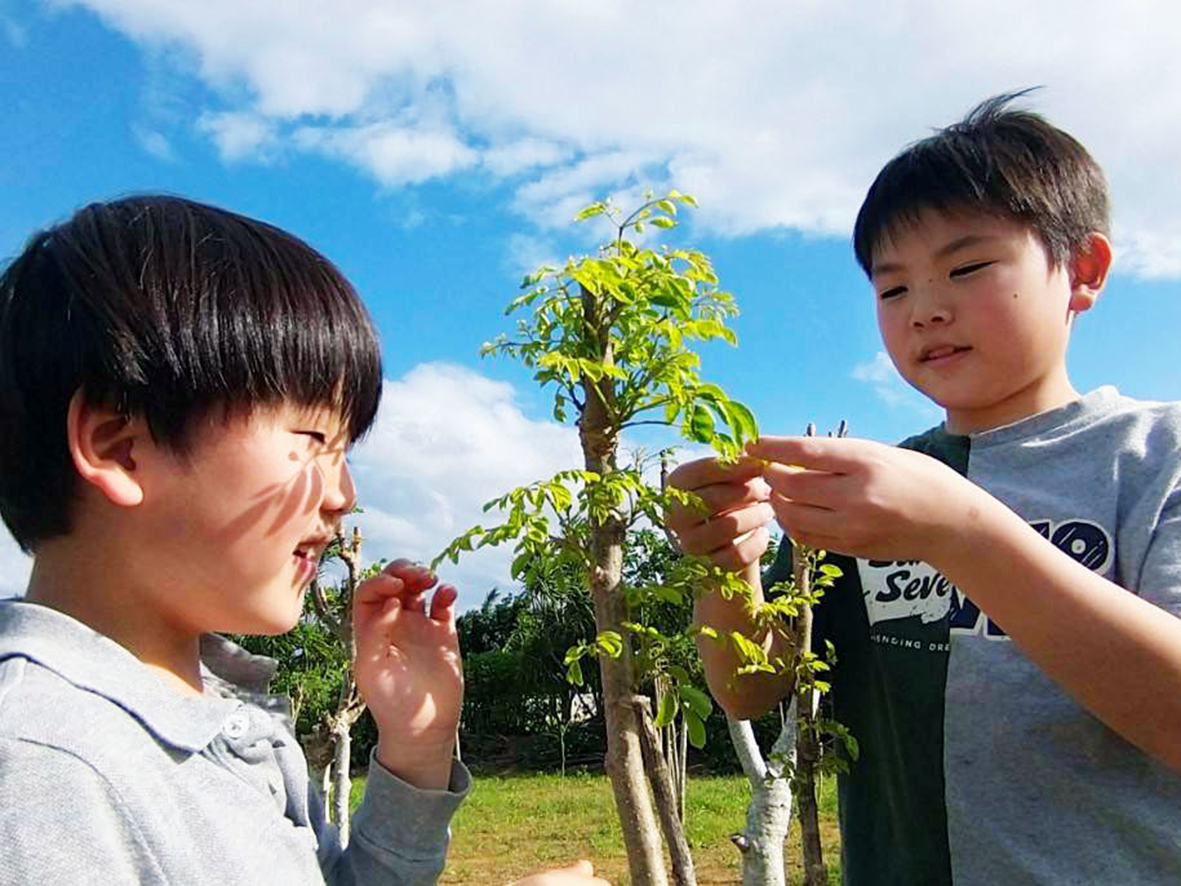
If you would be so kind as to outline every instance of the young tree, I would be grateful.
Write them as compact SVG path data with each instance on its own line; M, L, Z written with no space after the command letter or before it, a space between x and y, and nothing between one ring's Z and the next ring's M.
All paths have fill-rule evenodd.
M607 734L606 767L612 781L633 883L642 886L668 882L648 788L650 773L678 883L693 883L692 863L679 817L667 811L675 806L675 789L661 755L654 753L655 733L649 706L637 693L636 624L621 578L628 530L644 520L660 526L670 501L693 504L693 496L648 484L637 466L619 464L621 434L640 423L677 426L684 437L709 443L725 456L734 459L757 430L750 411L698 376L699 358L686 342L719 339L735 344L735 334L724 324L737 312L732 295L720 290L708 257L696 250L638 245L628 237L643 234L646 227L674 228L678 206L695 206L695 200L674 190L626 215L606 200L585 208L576 220L605 216L613 223L614 237L593 256L572 257L563 268L545 267L527 277L507 312L532 309L511 339L503 335L485 346L482 353L512 356L534 370L537 383L554 388L553 413L557 421L576 420L583 453L583 466L513 491L488 505L505 513L505 523L487 529L479 525L458 538L439 556L454 558L476 546L516 542L513 578L524 579L556 558L580 567L594 603L597 638L574 651L568 662L572 678L580 675L580 658L587 653L599 659ZM692 736L701 726L701 692L683 684L672 670L665 675L670 688L660 703L675 714L682 709Z

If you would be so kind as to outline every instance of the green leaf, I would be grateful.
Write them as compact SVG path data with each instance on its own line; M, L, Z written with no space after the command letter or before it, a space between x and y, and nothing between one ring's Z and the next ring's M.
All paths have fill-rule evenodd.
M709 410L698 403L694 408L688 427L689 437L697 442L708 444L714 436L714 420Z
M577 659L568 664L566 679L570 683L577 686L584 686L584 679L580 663Z
M676 227L676 222L672 219L665 217L658 216L651 219L651 224L657 227L665 229Z
M622 653L623 647L623 641L621 636L618 632L612 631L603 631L597 636L596 641L600 649L611 658L617 658Z
M747 441L757 439L759 434L757 423L751 410L743 404L734 400L727 400L724 405L725 412L736 442L740 446Z
M706 742L706 733L703 721L690 709L686 709L684 713L685 722L688 729L688 737L690 744L699 749L703 748Z
M665 199L656 202L655 206L670 215L676 215L677 211L675 204L671 200Z
M664 693L660 700L657 715L654 721L655 728L662 728L672 722L678 710L678 704L676 695L670 690Z
M679 686L679 694L691 710L704 720L709 716L713 708L712 702L704 692L691 685L683 684Z
M510 569L510 574L513 579L519 578L525 571L531 558L530 553L526 552L517 556L512 562Z
M602 214L606 208L603 203L595 203L584 208L575 216L574 221L580 221Z
M669 665L668 670L669 675L679 682L684 683L688 683L690 679L689 675L686 669L678 665L672 664L674 665Z

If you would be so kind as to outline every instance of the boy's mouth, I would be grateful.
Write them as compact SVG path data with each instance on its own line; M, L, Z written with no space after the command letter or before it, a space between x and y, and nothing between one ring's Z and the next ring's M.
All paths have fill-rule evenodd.
M298 559L307 561L314 565L318 563L320 557L327 544L327 540L317 539L311 539L302 542L294 549L293 555Z
M943 345L939 345L923 349L920 353L919 358L919 362L923 363L940 360L972 349L967 346Z

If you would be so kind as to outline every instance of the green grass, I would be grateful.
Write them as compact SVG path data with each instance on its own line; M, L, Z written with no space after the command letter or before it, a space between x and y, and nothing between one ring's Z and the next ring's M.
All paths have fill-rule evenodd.
M453 840L443 884L485 884L506 882L527 873L584 857L594 862L596 871L617 886L630 884L610 786L604 774L571 773L564 778L553 774L519 774L477 775L472 793L461 808L452 825ZM741 857L728 837L743 829L749 792L745 777L690 777L687 800L687 830L700 886L741 883ZM839 841L836 828L834 782L829 778L821 791L821 830L832 885L839 886ZM794 825L785 849L788 884L801 883L798 829ZM356 805L363 790L363 779L354 780L352 799Z

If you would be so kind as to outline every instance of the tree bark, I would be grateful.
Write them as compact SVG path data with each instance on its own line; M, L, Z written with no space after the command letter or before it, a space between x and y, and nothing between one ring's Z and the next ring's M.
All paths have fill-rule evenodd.
M693 862L682 821L677 811L677 795L668 766L660 748L659 738L651 720L647 699L641 696L634 696L633 707L641 731L640 736L645 765L651 780L653 793L663 833L668 846L675 886L697 886Z
M727 723L733 746L751 786L751 799L748 807L745 832L735 841L743 855L743 886L785 886L784 846L790 827L793 796L790 779L783 777L784 759L793 758L795 753L795 709L794 702L766 761L762 756L749 721L740 721L727 717Z
M611 780L629 864L630 879L635 886L667 886L668 881L663 858L663 850L649 794L636 715L630 701L632 693L631 660L629 645L625 638L622 652L617 659L603 654L599 658L607 736L606 768ZM613 630L626 637L622 596L618 591L621 549L617 544L614 548L618 554L613 578L608 570L595 565L591 583L598 631Z
M333 730L334 747L332 789L332 819L337 829L341 848L347 848L349 840L349 800L351 789L350 769L351 755L351 743L350 724L346 721L341 721L337 728Z
M621 587L623 542L627 529L622 519L614 515L600 521L591 519L591 552L589 578L597 632L614 631L624 639L620 656L599 655L607 738L606 768L612 783L633 886L667 886L668 882L660 839L648 789L636 714L631 702L634 680L628 633L622 624L629 619ZM584 376L583 387L585 398L578 426L586 470L604 476L615 470L619 428L612 415L614 392L612 380L605 376L596 384ZM599 300L585 288L581 289L584 322L595 338L597 350L605 364L613 362L609 325L605 324Z

